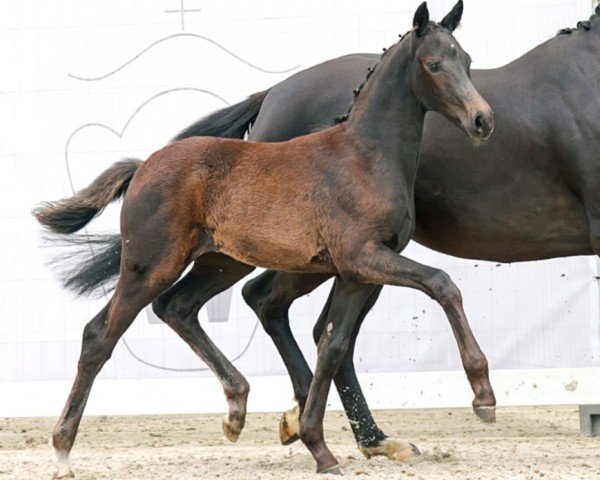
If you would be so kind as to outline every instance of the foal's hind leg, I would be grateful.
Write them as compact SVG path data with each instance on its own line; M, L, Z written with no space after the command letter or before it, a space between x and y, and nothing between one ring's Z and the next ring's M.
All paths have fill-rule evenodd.
M88 397L95 378L103 366L110 357L116 344L141 310L167 286L176 280L182 269L181 263L170 264L164 263L157 268L147 269L142 273L123 267L114 295L110 301L95 318L86 325L83 336L81 353L76 377L72 389L60 418L53 431L52 442L57 458L57 469L53 478L73 478L69 462L69 454L72 448Z
M214 296L226 289L251 272L255 268L236 261L226 256L218 254L206 254L197 259L191 271L183 278L153 302L153 308L156 314L175 331L210 368L222 383L229 406L229 414L223 418L223 430L228 439L233 442L237 440L245 422L247 397L249 392L249 383L213 343L201 327L198 320L198 313L201 307Z

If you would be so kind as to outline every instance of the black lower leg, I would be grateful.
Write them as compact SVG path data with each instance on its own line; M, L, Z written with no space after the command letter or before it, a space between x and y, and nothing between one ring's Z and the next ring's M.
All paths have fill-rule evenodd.
M266 332L272 339L283 361L290 376L296 399L302 412L313 375L290 329L288 311L294 300L309 293L332 276L328 274L296 274L280 272L267 271L247 283L242 290L245 301L255 312L259 318Z
M311 384L305 408L300 420L300 433L303 442L311 452L317 463L317 472L324 472L336 467L337 461L326 446L323 435L323 421L328 393L331 381L337 372L347 353L358 317L353 312L361 309L376 287L371 285L350 284L337 280L333 291L324 330L318 344L318 356L314 379Z
M253 270L251 267L219 254L212 254L199 258L192 269L186 276L165 292L152 304L156 314L176 332L208 366L222 383L229 406L229 413L223 422L224 433L232 442L237 439L245 423L246 403L249 390L249 384L242 375L214 344L201 327L198 320L198 311L210 298L228 288Z
M375 303L382 289L382 286L373 286L373 291L363 306L357 306L353 312L347 312L358 316L347 353L334 378L334 382L357 443L361 447L369 448L378 446L387 437L377 425L371 413L357 378L353 360L354 351L357 335L366 316ZM334 284L327 302L313 330L314 341L318 343L324 331L335 287ZM341 297L337 297L341 303L347 301ZM336 279L336 283L340 280Z

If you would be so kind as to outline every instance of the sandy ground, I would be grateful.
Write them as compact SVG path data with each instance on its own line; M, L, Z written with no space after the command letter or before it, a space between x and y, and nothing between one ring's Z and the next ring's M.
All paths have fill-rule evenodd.
M409 465L394 462L382 457L366 460L356 447L346 419L341 412L328 413L325 426L328 444L339 460L346 478L405 479L600 479L600 438L579 437L577 407L521 407L498 409L498 423L492 426L481 424L468 409L376 411L375 416L382 429L390 436L406 438L418 445L423 452L421 461ZM278 414L251 414L238 443L231 444L225 440L220 430L220 415L194 415L119 417L88 417L83 419L72 457L76 478L82 480L151 479L278 479L282 480L340 478L314 474L313 460L300 442L284 448L278 442ZM50 479L54 468L47 440L55 419L45 418L0 419L0 479Z

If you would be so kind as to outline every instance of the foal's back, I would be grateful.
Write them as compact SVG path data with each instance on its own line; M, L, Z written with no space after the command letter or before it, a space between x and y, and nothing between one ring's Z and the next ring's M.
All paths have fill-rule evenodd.
M331 224L335 226L341 199L347 203L352 196L352 214L365 218L374 212L367 193L375 188L370 181L369 164L360 147L347 138L344 125L334 128L281 143L259 143L209 137L195 137L176 142L154 153L139 169L131 183L124 206L124 213L128 218L143 217L132 209L143 203L148 208L155 208L159 223L166 222L171 236L190 236L190 247L196 256L211 251L219 251L246 263L265 267L297 271L335 271L327 246L333 234ZM338 223L341 236L345 227L342 212ZM361 186L357 195L356 182Z

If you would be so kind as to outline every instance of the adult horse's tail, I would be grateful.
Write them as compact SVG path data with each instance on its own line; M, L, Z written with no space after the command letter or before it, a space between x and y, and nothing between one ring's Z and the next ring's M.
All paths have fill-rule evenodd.
M268 90L256 93L250 96L245 100L234 105L221 109L206 116L186 128L177 135L173 140L175 141L194 136L212 136L224 138L228 138L243 139L245 134L254 122L259 112Z
M67 269L60 269L62 282L64 286L80 295L93 293L100 290L105 291L104 287L118 276L120 267L121 249L121 239L119 234L109 235L69 235L85 227L92 219L98 215L111 203L124 195L132 178L142 162L136 159L126 159L116 163L105 171L88 186L71 197L54 202L44 202L33 210L33 215L52 235L47 239L64 247L79 246L78 252L69 251L55 259L53 263L66 264Z

